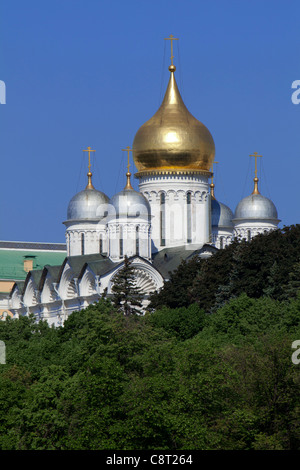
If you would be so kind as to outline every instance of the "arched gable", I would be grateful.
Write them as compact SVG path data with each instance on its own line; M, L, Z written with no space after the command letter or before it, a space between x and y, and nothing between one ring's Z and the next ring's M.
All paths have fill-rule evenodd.
M55 281L54 280L47 268L44 268L43 279L42 278L41 289L41 302L44 303L49 303L58 300L58 294L54 286Z
M18 309L22 308L22 293L20 290L19 286L15 283L11 291L10 300L9 302L11 310L12 309Z
M27 279L26 280L26 285L24 290L23 299L25 305L29 307L32 306L37 305L39 302L39 292L35 282L33 278L29 272Z
M154 291L160 289L163 285L164 280L161 275L150 263L143 259L137 256L132 258L131 259L136 281L137 287L140 287L145 295L147 295ZM117 268L110 273L110 278L108 284L108 295L112 292L111 290L114 282L114 278L116 277L118 273L124 266L124 262L122 262Z
M94 273L87 263L85 266L79 282L79 288L80 296L82 297L86 297L90 296L95 295L97 294L96 277Z
M64 264L64 265L62 269L59 281L58 289L57 290L61 299L65 300L74 298L78 296L76 281L75 280L73 271L68 261Z

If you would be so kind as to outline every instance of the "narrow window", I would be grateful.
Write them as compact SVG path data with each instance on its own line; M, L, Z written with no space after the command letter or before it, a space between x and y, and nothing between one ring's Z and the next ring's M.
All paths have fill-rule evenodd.
M191 194L189 191L187 194L187 243L191 243L192 242L191 225Z
M84 255L85 245L84 233L82 233L81 236L81 254Z
M223 249L224 247L224 239L222 235L220 238L220 249Z
M103 252L103 241L102 234L100 234L99 245L99 253L102 254Z
M139 242L139 228L137 225L136 230L136 255L139 256L140 249Z
M120 233L119 244L119 248L120 258L124 257L123 256L123 230L121 226L120 229Z
M165 246L165 194L163 193L161 193L160 200L160 241L161 246Z
M247 241L250 241L251 239L251 230L247 230Z

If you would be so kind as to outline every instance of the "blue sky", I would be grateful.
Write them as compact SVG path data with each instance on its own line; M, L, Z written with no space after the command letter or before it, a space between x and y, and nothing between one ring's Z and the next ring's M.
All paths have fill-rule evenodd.
M261 192L275 202L282 226L300 223L299 195L298 183L300 166L300 106L292 103L292 82L300 79L300 0L209 0L137 0L2 0L0 8L0 79L6 83L6 105L0 105L0 153L1 161L0 240L64 242L64 224L68 203L72 196L86 186L87 156L81 151L89 146L96 150L93 172L93 184L109 196L124 188L126 156L122 149L132 144L137 129L157 111L167 85L170 45L163 39L171 34L180 39L174 45L177 82L186 105L192 114L209 128L216 144L216 197L234 210L240 199L252 191L255 161L248 156L255 151L264 156L258 163Z

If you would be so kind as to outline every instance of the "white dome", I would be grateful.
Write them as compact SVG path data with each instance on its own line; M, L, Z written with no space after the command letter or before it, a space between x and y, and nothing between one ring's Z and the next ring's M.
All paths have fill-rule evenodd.
M265 197L260 194L251 194L240 201L236 208L234 216L235 219L250 219L271 220L278 219L277 209L271 200Z
M108 209L107 204L108 206L109 199L104 193L95 189L85 189L75 195L71 200L68 206L67 215L67 220L73 220L102 219L106 214Z
M233 217L233 214L230 208L224 204L212 198L211 201L211 222L213 227L233 227L233 223L232 221Z
M148 201L143 194L132 189L124 189L112 197L109 202L110 208L110 214L116 216L116 218L123 217L129 217L136 218L140 217L148 220L151 211L150 206Z

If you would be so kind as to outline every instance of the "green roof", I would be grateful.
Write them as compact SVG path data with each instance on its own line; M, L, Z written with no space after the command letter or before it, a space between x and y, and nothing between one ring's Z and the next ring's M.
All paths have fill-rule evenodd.
M153 259L153 266L160 272L164 279L168 279L170 277L169 274L175 270L183 260L186 260L191 257L197 254L199 250L198 251L192 250L188 250L184 247L178 247L166 248L152 255Z
M203 250L209 249L207 250L213 253L218 251L216 247L206 244L200 249L190 249L186 246L166 248L152 255L153 260L152 265L160 272L164 279L170 279L170 273L177 269L182 261L187 261L195 256L199 256Z
M66 257L66 252L64 251L58 252L52 251L39 251L6 249L0 249L0 279L5 280L25 280L27 273L24 269L24 259L33 259L33 270L43 269L44 265L61 265Z

